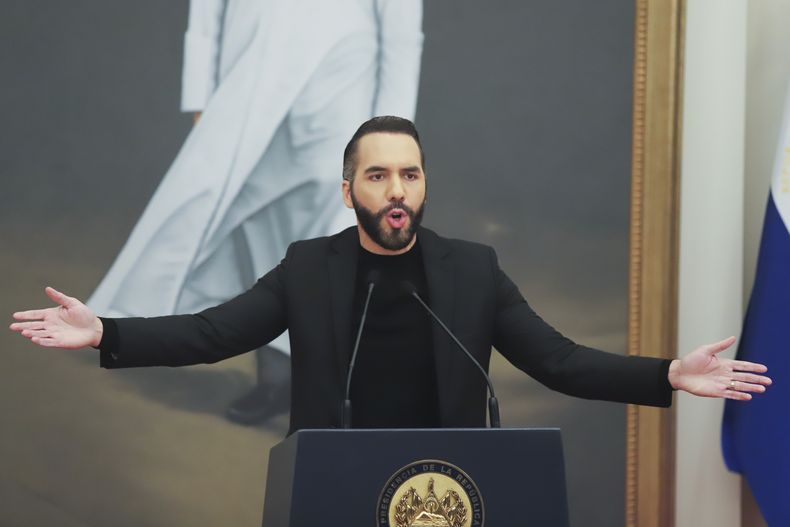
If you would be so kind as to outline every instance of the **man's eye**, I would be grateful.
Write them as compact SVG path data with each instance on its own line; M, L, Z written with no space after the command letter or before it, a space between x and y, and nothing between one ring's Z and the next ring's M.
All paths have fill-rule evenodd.
M372 181L381 181L384 177L384 175L379 173L375 174L370 174L369 179Z
M418 179L419 177L419 175L415 173L406 173L404 177L409 181L413 181Z

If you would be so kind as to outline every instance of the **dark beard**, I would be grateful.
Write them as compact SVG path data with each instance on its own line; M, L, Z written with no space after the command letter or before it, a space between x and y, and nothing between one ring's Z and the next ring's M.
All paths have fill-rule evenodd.
M417 211L401 203L392 203L375 213L358 203L352 190L350 195L358 221L365 233L378 245L388 250L398 251L407 247L414 237L417 229L421 223L425 207L425 200ZM402 209L409 217L408 226L402 229L391 229L388 233L382 225L382 221L385 215L396 208Z

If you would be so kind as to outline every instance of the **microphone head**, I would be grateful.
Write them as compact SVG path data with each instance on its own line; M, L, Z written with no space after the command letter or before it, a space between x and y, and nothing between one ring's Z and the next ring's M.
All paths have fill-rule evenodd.
M366 274L365 283L370 286L371 285L376 285L380 277L380 271L377 269L372 269Z
M416 288L413 283L407 280L403 280L405 281L401 281L399 285L401 290L407 295L412 296L416 293Z

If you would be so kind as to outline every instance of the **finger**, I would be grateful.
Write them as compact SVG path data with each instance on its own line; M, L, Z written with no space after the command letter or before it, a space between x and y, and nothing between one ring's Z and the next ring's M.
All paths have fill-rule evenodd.
M769 377L747 373L737 373L737 372L732 375L733 380L755 384L767 385L771 385L772 381Z
M725 350L731 346L736 340L735 336L731 336L721 341L711 344L707 345L707 350L711 355L719 353Z
M723 395L724 398L736 400L745 401L751 400L752 397L751 394L737 391L733 390L726 390Z
M739 381L733 381L731 384L731 391L745 392L758 393L762 393L766 390L765 386L759 384L755 384Z
M59 347L58 343L55 338L49 337L31 337L31 341L36 344L45 347Z
M64 294L49 286L45 288L46 294L55 302L65 307L69 307L77 300Z
M754 372L759 373L763 373L768 370L767 366L762 364L745 361L735 360L732 365L733 370L738 371Z
M22 336L30 338L34 336L54 336L50 330L41 328L43 329L26 329L21 332Z
M14 319L19 320L43 320L45 317L46 309L39 309L37 310L31 310L20 312L16 312L12 315Z
M44 321L36 320L38 321L15 323L11 324L9 328L14 331L21 331L27 329L42 329L45 325Z

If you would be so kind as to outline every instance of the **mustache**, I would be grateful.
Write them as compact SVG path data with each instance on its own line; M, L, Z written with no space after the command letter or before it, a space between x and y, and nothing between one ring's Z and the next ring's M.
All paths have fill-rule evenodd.
M397 209L403 210L409 217L412 221L417 213L410 207L401 202L394 202L381 209L375 214L375 218L377 222L384 218L385 215L394 210Z

